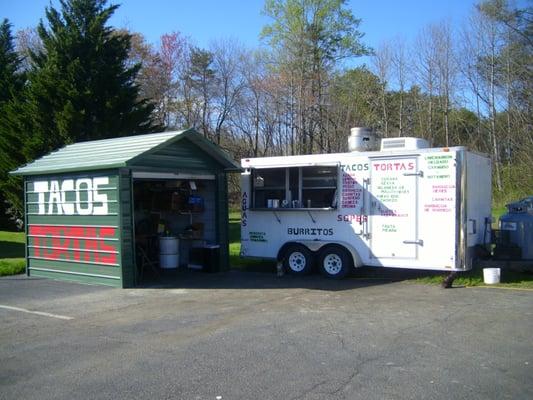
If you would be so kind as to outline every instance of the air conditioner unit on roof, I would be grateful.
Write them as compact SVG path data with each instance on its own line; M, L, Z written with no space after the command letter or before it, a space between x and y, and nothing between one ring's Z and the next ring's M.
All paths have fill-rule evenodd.
M420 149L429 148L429 143L425 139L410 137L399 137L397 138L383 138L381 141L381 151L404 150L413 150Z

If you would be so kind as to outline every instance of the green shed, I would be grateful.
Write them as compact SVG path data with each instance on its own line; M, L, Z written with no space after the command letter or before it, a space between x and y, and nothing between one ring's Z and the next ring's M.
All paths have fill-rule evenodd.
M190 130L176 131L84 142L68 145L12 172L24 176L24 187L27 275L123 287L134 287L144 280L169 275L161 273L161 267L169 271L186 266L207 268L206 262L215 270L229 269L228 232L227 173L240 170L239 166L221 149L194 130ZM206 261L207 253L211 254L210 260Z

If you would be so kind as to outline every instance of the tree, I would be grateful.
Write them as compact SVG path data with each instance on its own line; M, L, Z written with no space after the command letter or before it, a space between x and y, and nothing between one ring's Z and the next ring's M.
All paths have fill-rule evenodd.
M290 134L285 138L288 129L290 132L290 124L283 123L284 117L289 113L287 105L280 107L278 100L286 97L279 83L278 75L270 73L267 66L268 56L263 52L250 52L242 54L242 62L240 66L240 74L244 82L239 82L238 91L233 109L230 115L230 131L234 145L231 150L237 159L251 156L255 157L282 154L287 148L287 142L290 142ZM275 139L275 133L279 134Z
M298 144L298 152L309 153L315 150L326 150L328 138L326 132L329 97L328 93L330 73L334 70L340 60L365 54L369 51L360 41L363 35L357 30L361 20L355 18L349 9L345 8L346 0L266 0L263 13L274 21L263 28L262 36L272 47L276 54L278 72L287 78L286 86L294 88L294 123Z
M21 69L24 71L29 71L31 68L31 52L36 53L44 50L42 44L42 42L37 31L36 27L30 27L18 31L16 35L16 51L21 59Z
M406 84L408 78L407 75L407 57L404 40L398 36L392 46L392 63L398 87L398 136L403 136L405 127L404 118L405 120L405 105L404 107Z
M533 124L533 71L531 67L533 60L533 21L531 17L533 10L531 6L522 9L514 8L506 0L488 0L480 3L476 8L484 30L481 31L488 39L477 65L481 79L489 88L486 95L482 98L489 108L489 116L493 147L493 158L495 165L495 177L499 191L498 196L505 198L510 193L530 193L533 179L530 172L533 161L533 136L531 128Z
M444 136L444 143L447 147L451 145L450 124L449 118L451 109L451 103L453 96L453 89L455 85L455 77L456 73L455 64L455 53L452 44L452 33L449 23L442 23L433 26L431 33L435 49L435 63L438 79L438 88L440 104L440 108L443 114Z
M106 6L106 0L60 0L61 10L57 10L51 6L46 9L47 27L42 20L37 28L43 47L42 51L31 53L32 69L29 73L28 98L25 115L31 121L33 135L26 151L32 156L38 156L66 143L136 134L160 128L153 125L151 115L153 107L145 100L139 100L139 90L135 82L140 65L126 66L131 37L128 33L118 34L106 24L118 6Z
M425 131L424 136L428 138L432 143L436 140L435 123L435 111L434 96L436 91L437 81L436 54L435 44L432 38L432 27L430 26L422 30L418 35L416 43L418 60L416 65L417 75L421 87L428 96L427 104L423 103L422 107L425 109L424 128Z
M213 55L213 67L216 73L214 96L214 113L213 117L214 129L214 137L217 144L221 145L221 137L223 128L227 124L234 109L245 84L245 79L242 75L242 67L244 56L244 51L237 41L226 39L213 42L210 47L211 52Z
M183 72L187 67L189 45L188 40L178 32L174 32L162 35L157 46L149 44L141 33L136 32L120 31L131 35L131 46L128 58L128 64L131 68L137 65L141 66L135 82L139 85L139 98L150 102L154 107L153 118L157 124L173 128L186 127L181 120L180 105L179 100Z
M389 112L387 104L387 87L389 82L392 62L392 49L390 44L386 42L383 42L374 53L372 59L376 75L379 77L381 89L380 94L381 101L382 121L381 126L385 137L389 137Z
M186 115L186 122L188 126L196 126L199 122L201 132L207 137L211 136L210 127L210 104L213 93L213 87L215 76L215 71L213 68L213 53L194 46L191 50L188 68L185 72L185 83L184 98L187 112Z
M191 46L188 39L179 32L175 31L171 33L162 35L160 39L160 45L157 54L157 59L160 73L154 73L161 77L159 86L161 90L158 110L166 122L167 126L187 128L192 126L185 123L180 117L180 112L179 108L182 103L179 101L183 98L184 78L190 58L190 50Z
M0 25L0 106L1 106L15 97L15 95L19 93L23 86L24 82L24 76L18 72L21 64L21 60L14 48L14 41L11 32L11 25L7 19L4 19Z
M19 115L19 106L21 101L25 77L20 71L22 61L15 51L13 38L11 32L11 24L5 18L0 25L0 116L0 171L0 225L2 225L5 212L4 207L8 208L12 217L19 217L17 210L22 209L21 179L10 176L9 172L25 161L19 150L23 142L21 132L17 129L23 121Z

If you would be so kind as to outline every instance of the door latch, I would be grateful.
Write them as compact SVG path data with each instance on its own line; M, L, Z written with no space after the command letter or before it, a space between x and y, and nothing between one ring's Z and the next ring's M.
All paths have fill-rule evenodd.
M403 243L406 244L414 244L418 245L423 246L423 240L421 239L417 240L413 240L415 241L408 240L404 240Z
M422 177L424 176L423 171L418 171L420 172L410 173L403 173L404 176L417 176Z

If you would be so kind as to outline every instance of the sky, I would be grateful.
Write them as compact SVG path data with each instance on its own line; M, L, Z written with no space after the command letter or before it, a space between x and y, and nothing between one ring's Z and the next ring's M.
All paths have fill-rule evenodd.
M207 47L212 40L223 38L236 39L248 47L254 48L260 45L259 34L263 26L270 20L261 14L265 0L116 0L111 3L121 5L109 22L114 26L142 33L152 43L156 43L162 34L177 31L192 39L195 44L201 47ZM362 19L360 30L365 34L363 41L368 47L378 47L381 42L399 36L409 41L414 39L423 27L446 19L453 24L458 24L468 16L475 1L465 0L350 0L348 6L356 17ZM44 8L51 3L56 6L60 3L56 0L0 0L0 18L8 18L13 25L14 31L36 25L40 18L44 18Z

